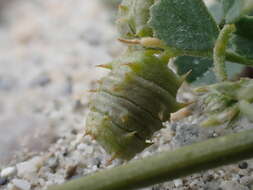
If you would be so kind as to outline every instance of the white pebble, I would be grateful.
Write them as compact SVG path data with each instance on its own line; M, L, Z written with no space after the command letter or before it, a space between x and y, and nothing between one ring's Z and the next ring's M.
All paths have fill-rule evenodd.
M226 181L222 182L222 183L220 187L224 190L247 190L249 189L245 186L241 185L236 182L229 181Z
M91 154L93 151L93 147L89 146L87 146L85 151L87 154Z
M21 190L30 190L31 188L31 184L28 182L24 180L17 179L13 179L12 182L16 188L19 188Z
M82 143L78 145L77 148L78 150L83 151L86 149L87 145L83 143Z
M82 142L84 135L85 134L79 134L77 135L75 140L71 142L71 146L75 147Z
M240 184L247 186L249 186L253 184L253 178L250 176L245 176L241 178L240 179Z
M33 159L17 164L17 172L19 177L28 177L32 175L37 172L39 168L43 165L43 159L40 157L34 157Z
M16 172L16 168L14 167L8 167L4 169L1 171L1 177L8 177L14 175Z
M7 186L7 190L13 190L17 189L13 184L9 183Z
M199 185L199 180L195 179L196 180L192 180L189 185L192 189L194 187L198 185Z
M179 187L183 185L183 181L180 179L176 179L178 180L174 180L174 183L175 187Z

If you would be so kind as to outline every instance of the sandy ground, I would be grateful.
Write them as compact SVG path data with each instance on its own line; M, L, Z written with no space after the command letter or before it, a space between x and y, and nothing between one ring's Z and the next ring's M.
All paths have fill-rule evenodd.
M111 56L115 56L119 50L119 44L115 41L116 33L114 27L110 24L111 15L97 1L69 0L24 0L20 1L2 2L0 30L0 134L0 163L8 161L12 158L15 152L27 148L27 151L39 151L47 149L50 144L57 139L60 130L69 125L74 128L77 127L74 113L69 113L66 117L65 113L60 116L61 108L56 106L63 106L67 107L72 103L78 102L81 97L84 107L87 103L87 92L92 86L92 81L99 78L104 73L101 69L97 69L95 65L101 64L111 60ZM68 121L64 123L59 117ZM81 127L81 120L79 124L78 127Z

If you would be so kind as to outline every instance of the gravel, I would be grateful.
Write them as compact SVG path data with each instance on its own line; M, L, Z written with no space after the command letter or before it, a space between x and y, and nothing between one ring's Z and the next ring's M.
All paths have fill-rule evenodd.
M28 181L17 179L13 179L12 182L14 186L12 187L22 190L30 190L31 189L31 185Z
M88 136L84 136L84 124L89 98L88 90L95 89L97 80L107 73L95 66L109 61L121 52L123 48L116 40L117 34L111 22L112 17L98 1L68 0L22 0L5 4L5 8L1 10L2 23L0 23L0 54L0 155L0 189L9 190L43 190L53 184L61 184L68 180L83 176L101 169L115 167L123 162L115 160L108 166L110 158L98 144ZM180 121L171 123L164 123L167 127L156 133L153 140L154 144L133 159L145 157L164 150L172 150L184 145L251 128L253 124L243 117L236 123L234 128L226 129L226 125L215 128L205 129L198 125L204 118L201 112L201 106L196 105L194 114ZM251 190L253 180L253 160L247 161L195 174L184 178L142 189L143 190L228 190Z
M16 171L16 167L9 167L5 168L2 170L0 175L2 178L9 177L15 174L17 170Z

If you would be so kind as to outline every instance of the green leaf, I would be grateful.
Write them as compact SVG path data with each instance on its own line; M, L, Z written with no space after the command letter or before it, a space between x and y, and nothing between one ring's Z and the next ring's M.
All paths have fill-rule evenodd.
M237 35L238 34L249 39L253 40L253 16L246 16L242 18L236 23L237 32L236 30Z
M230 42L230 50L231 50L236 53L248 59L253 59L253 40L251 40L247 38L243 37L239 35L233 35Z
M217 82L215 75L213 71L213 61L212 59L196 57L184 56L180 56L175 59L174 64L175 65L177 69L177 74L182 75L190 71L191 70L192 71L188 77L187 77L186 81L196 86L211 84L213 84ZM230 79L234 79L234 77L241 73L245 66L238 64L234 63L226 62L226 68L229 78Z
M223 20L223 16L224 16L222 3L218 0L214 0L214 1L211 2L213 3L208 4L207 7L210 13L213 17L215 20L217 24L221 24Z
M239 3L240 5L241 1L242 0L237 1L239 0L222 0L223 10L226 15L232 7L237 3Z
M224 16L226 23L233 23L237 22L240 18L250 13L253 9L253 1L251 0L222 0L223 8L224 12Z
M201 58L186 56L180 56L175 59L174 63L177 68L177 73L180 75L182 75L190 71L192 71L191 72L187 78L187 82L191 83L195 81L200 77L204 75L209 69L213 67L213 61L210 59L205 58Z
M160 0L155 3L151 9L151 17L150 24L153 29L154 33L157 37L165 42L167 46L183 51L208 52L212 51L219 32L218 28L214 20L208 11L202 0Z

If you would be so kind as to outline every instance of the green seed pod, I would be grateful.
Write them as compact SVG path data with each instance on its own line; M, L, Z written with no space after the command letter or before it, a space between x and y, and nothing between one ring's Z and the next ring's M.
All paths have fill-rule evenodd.
M149 19L150 12L149 8L153 5L154 1L155 0L123 0L123 1L119 7L119 14L117 22L118 29L121 35L121 37L126 38L147 37L151 37L152 35L152 30L148 25L147 23Z
M207 115L207 119L204 120L201 125L206 127L224 124L226 122L230 123L240 115L249 118L250 121L252 121L251 117L253 114L253 80L244 78L239 81L234 82L228 81L212 85L205 87L206 92L199 97L203 100L204 109L203 112Z
M177 111L182 108L182 104L176 102L176 97L177 91L183 81L167 67L167 63L159 58L154 51L148 50L137 50L133 51L129 50L128 52L115 61L110 66L111 70L109 74L100 81L100 85L97 91L93 97L90 104L90 112L87 117L86 126L86 133L91 135L103 146L106 151L116 157L124 159L130 159L150 145L147 141L151 139L153 133L159 130L163 127L162 122L166 121L170 119L170 114Z

